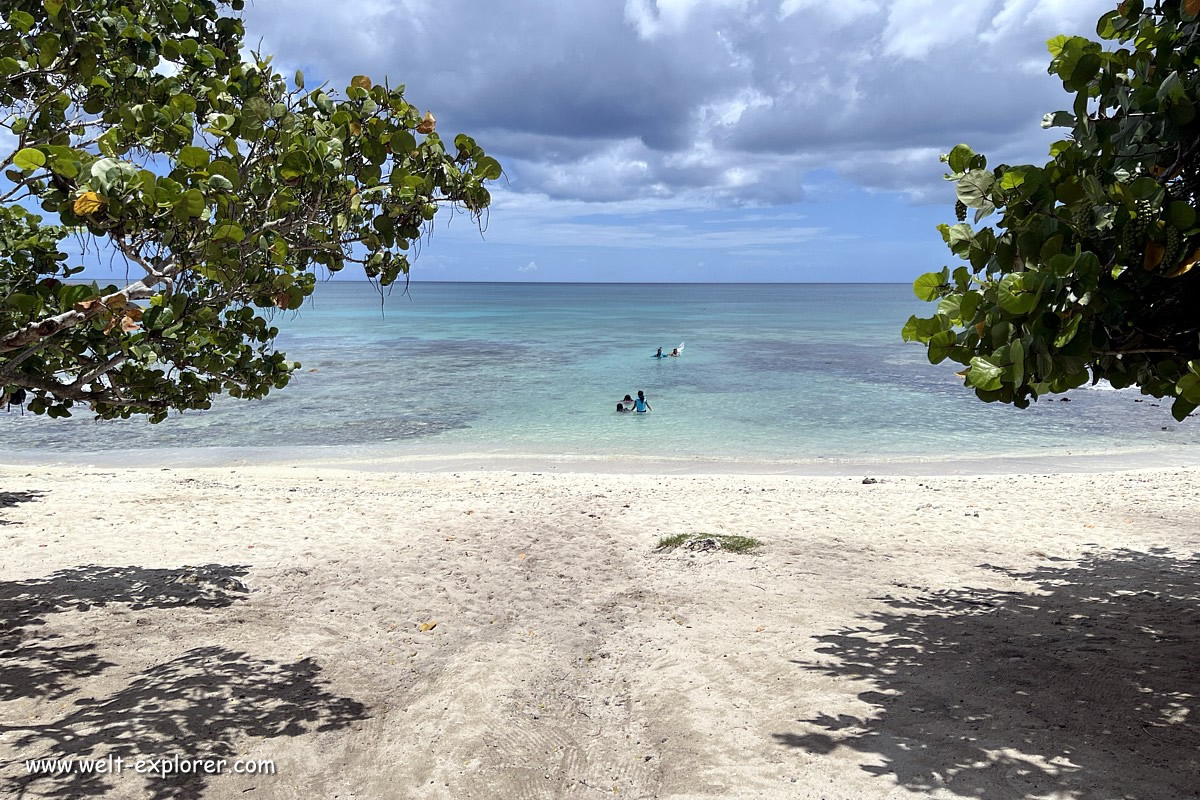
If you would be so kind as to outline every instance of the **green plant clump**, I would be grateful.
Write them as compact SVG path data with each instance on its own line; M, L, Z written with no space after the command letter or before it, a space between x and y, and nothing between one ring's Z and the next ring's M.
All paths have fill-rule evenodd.
M951 252L965 263L920 276L913 285L919 299L939 303L932 317L913 316L903 328L904 340L924 343L933 364L950 359L964 366L959 374L980 399L1025 407L1042 395L1067 391L1104 378L1117 388L1137 386L1144 394L1173 400L1172 414L1181 421L1200 405L1200 137L1200 0L1152 3L1128 0L1099 19L1098 34L1107 44L1062 35L1050 41L1051 71L1075 97L1072 109L1046 115L1044 128L1063 127L1068 133L1050 147L1050 161L1043 166L1028 165L988 167L987 158L960 144L943 157L957 190L957 214L973 208L974 220L938 228ZM994 213L1000 216L993 226L976 227Z
M662 537L656 545L656 550L669 552L681 547L690 547L694 545L701 545L697 549L719 549L734 553L749 553L761 546L761 542L753 538L744 536L697 533L699 534L675 534L670 536ZM714 546L705 547L710 541Z
M410 272L410 249L442 207L478 215L491 203L486 183L501 177L501 166L465 134L445 142L436 131L436 119L405 100L404 88L357 75L341 93L322 86L306 90L302 72L286 80L260 52L246 58L240 0L8 0L0 13L0 140L12 146L0 152L0 401L25 401L32 412L67 417L76 403L86 404L101 419L145 413L158 422L173 410L206 409L219 393L253 400L287 384L298 366L275 348L271 314L300 308L320 277L353 265L378 286L388 286ZM63 246L68 237L103 263L118 263L132 275L119 286L73 281L82 268Z

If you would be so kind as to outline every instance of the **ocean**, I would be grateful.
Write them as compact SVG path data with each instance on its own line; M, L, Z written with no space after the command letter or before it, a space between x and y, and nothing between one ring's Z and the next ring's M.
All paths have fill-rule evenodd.
M902 343L899 332L909 314L930 312L904 285L756 284L485 284L416 282L383 298L367 283L333 281L322 284L302 311L277 315L280 347L304 365L290 386L261 401L220 400L212 411L180 413L155 426L139 420L96 423L82 407L71 420L50 420L16 412L0 413L0 440L10 457L60 459L70 454L173 448L202 448L384 457L423 454L463 454L817 462L963 459L1051 454L1059 455L1175 449L1200 443L1200 425L1175 423L1167 406L1130 391L1078 389L1064 402L1049 396L1027 410L984 404L962 387L952 364L929 365L922 346ZM644 390L654 410L649 414L616 414L616 402ZM686 341L682 358L654 359L656 347L668 351Z

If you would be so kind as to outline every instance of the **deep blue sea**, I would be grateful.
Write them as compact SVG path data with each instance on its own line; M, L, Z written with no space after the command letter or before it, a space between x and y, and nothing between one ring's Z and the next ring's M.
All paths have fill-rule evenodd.
M142 421L94 422L83 407L71 421L0 412L0 437L4 451L42 454L138 448L220 447L327 448L397 455L424 453L565 455L797 461L935 459L1175 448L1200 441L1200 424L1177 425L1166 408L1135 393L1087 389L1070 393L1070 403L1047 398L1026 411L982 403L961 386L953 365L930 366L921 346L901 343L900 330L909 314L930 312L902 285L676 285L412 283L406 294L396 288L384 301L369 283L323 283L301 313L278 315L279 345L303 366L289 387L262 401L222 400L212 411L181 414L155 426ZM617 400L643 389L654 410L649 414L616 415ZM658 346L668 351L685 340L682 358L652 359Z

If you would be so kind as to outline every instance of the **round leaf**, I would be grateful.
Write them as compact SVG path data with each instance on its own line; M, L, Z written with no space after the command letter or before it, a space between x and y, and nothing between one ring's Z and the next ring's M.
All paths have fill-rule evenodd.
M46 155L40 150L33 148L23 148L17 152L13 159L13 162L15 166L25 172L31 172L45 165L46 163Z

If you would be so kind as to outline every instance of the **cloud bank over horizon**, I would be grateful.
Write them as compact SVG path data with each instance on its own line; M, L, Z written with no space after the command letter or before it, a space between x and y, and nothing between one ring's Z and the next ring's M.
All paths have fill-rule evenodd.
M1092 34L1097 16L1113 6L1112 0L643 0L563 3L552 0L482 3L459 0L343 0L334 10L315 0L295 0L286 4L255 3L247 8L247 30L287 67L299 66L339 87L359 73L406 83L410 100L435 111L444 132L467 131L504 160L511 190L565 200L608 202L665 198L723 206L790 204L806 200L806 175L825 169L866 190L900 193L917 202L944 195L937 155L962 140L1006 160L1041 159L1051 138L1039 126L1041 115L1067 105L1060 84L1046 74L1045 40L1060 33Z
M1046 39L1061 33L1094 36L1095 22L1116 0L547 0L487 3L470 0L291 0L286 3L251 0L245 12L248 43L259 43L285 76L302 67L311 86L321 79L340 89L357 73L406 85L409 101L435 112L444 138L466 131L506 167L482 235L466 218L439 222L430 247L423 247L418 269L428 278L571 280L903 280L945 262L946 253L933 226L952 217L953 194L937 156L964 141L997 163L1042 162L1055 133L1040 129L1042 114L1069 106L1069 97L1047 70Z

